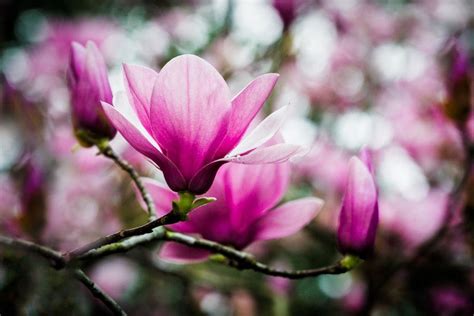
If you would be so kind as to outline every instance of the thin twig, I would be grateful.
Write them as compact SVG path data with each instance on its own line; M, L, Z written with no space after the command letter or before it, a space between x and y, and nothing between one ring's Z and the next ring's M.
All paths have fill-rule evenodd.
M64 267L66 262L64 258L61 253L49 248L26 240L20 239L12 238L5 236L0 235L0 244L5 246L14 248L18 248L22 250L34 253L43 257L49 260L52 267L56 269L60 269Z
M95 297L99 300L115 315L126 316L126 312L121 308L117 302L116 302L101 289L80 269L73 270L74 277L84 285L91 293Z
M52 268L57 269L57 270L65 268L68 263L65 258L61 253L49 248L26 240L8 237L0 235L0 245L18 249L36 254L48 260ZM75 269L74 274L75 278L82 282L90 291L92 294L106 305L114 315L127 315L118 304L98 287L95 283L86 276L80 269Z
M172 211L167 214L159 218L145 224L144 225L129 229L120 231L104 237L100 238L93 242L79 248L69 253L65 254L68 261L72 260L83 255L93 249L99 248L108 244L112 244L120 241L126 238L137 236L145 234L152 232L154 228L162 226L176 223L182 220L181 216L175 212Z
M123 253L127 252L132 249L140 245L144 245L156 241L163 240L164 235L166 230L163 229L155 228L152 232L142 235L129 238L120 242L105 245L99 248L92 249L82 255L77 257L78 260L84 261L92 259L96 259L104 257L112 254Z
M103 155L109 158L115 162L121 169L128 173L132 180L135 184L141 195L143 200L147 207L147 211L150 219L151 220L155 219L156 210L153 201L151 197L140 178L138 172L134 169L132 165L125 160L119 157L108 144L101 146L97 146L101 153Z

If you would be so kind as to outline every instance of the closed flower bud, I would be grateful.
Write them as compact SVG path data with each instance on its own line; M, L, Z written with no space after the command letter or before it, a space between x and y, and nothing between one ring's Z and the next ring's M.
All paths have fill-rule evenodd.
M107 70L104 59L97 47L93 42L89 41L85 47L78 43L73 42L71 46L71 52L70 63L68 73L68 80L71 97L72 109L72 118L76 137L77 137L82 146L89 147L102 140L112 139L116 133L115 128L109 123L101 105L101 101L111 103L112 99L112 93L107 74Z
M378 223L378 194L372 171L369 152L362 151L360 159L356 157L352 157L349 163L349 168L345 191L339 218L338 239L338 248L343 254L352 255L365 259L373 253L376 231Z
M446 79L446 85L447 93L444 105L445 114L450 118L458 122L465 122L469 117L471 109L471 101L472 97L471 88L471 67L469 61L469 57L467 49L461 45L460 41L455 41L448 54L449 64Z

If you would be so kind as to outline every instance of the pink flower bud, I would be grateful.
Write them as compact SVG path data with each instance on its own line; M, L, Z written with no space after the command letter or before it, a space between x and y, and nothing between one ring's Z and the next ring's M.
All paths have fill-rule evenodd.
M76 135L83 146L90 146L96 141L102 139L111 139L115 136L116 132L115 128L109 123L101 106L101 101L110 103L112 100L112 93L107 75L107 70L104 59L97 47L93 42L89 41L85 46L75 42L71 43L71 54L68 75L69 88L71 93L72 111L73 122Z
M345 191L339 218L338 239L338 246L340 251L344 254L355 255L362 258L366 258L373 253L376 231L378 223L378 194L372 171L371 161L369 153L364 150L361 153L361 159L356 157L352 157L349 163L349 168Z

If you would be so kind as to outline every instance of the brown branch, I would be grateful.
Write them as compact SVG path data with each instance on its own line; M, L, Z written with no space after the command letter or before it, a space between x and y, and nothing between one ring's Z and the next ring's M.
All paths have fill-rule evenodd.
M99 248L104 246L110 244L116 243L126 238L137 236L145 234L152 232L154 228L162 226L176 223L182 220L181 215L176 212L172 211L167 214L159 218L149 222L141 226L125 230L120 231L104 237L100 238L93 242L79 248L69 253L65 254L67 261L75 260L74 259L83 255L91 250Z
M47 247L40 245L34 243L26 240L18 239L0 235L0 244L8 247L21 249L21 250L33 253L39 255L43 257L49 261L52 267L56 269L62 269L65 265L66 261L61 253Z
M7 237L0 235L0 245L36 254L48 260L52 268L57 269L57 270L65 268L68 263L65 257L61 253L49 248L26 240ZM74 277L84 284L94 296L105 304L114 315L127 315L118 304L110 297L105 293L91 280L79 269L74 269Z
M297 279L309 277L313 277L325 274L341 274L351 270L352 267L347 266L343 259L332 265L325 267L313 269L299 270L282 270L273 268L263 263L256 261L253 256L247 253L209 240L198 238L175 232L167 231L163 237L165 240L172 241L192 247L208 250L213 253L220 254L231 260L228 264L233 267L241 270L248 269L268 275L282 277L292 279Z

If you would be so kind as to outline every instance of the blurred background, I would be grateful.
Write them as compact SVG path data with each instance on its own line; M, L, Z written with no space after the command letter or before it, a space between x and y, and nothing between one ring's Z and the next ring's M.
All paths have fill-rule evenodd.
M294 108L282 132L287 141L312 147L311 153L293 165L292 184L284 199L315 195L327 201L323 211L308 227L292 237L255 246L250 251L264 262L286 268L313 268L334 262L338 258L335 231L349 157L366 144L374 151L376 176L380 192L380 222L375 257L351 273L292 281L237 270L211 262L183 266L164 263L156 257L158 244L137 248L128 253L89 263L85 271L132 315L471 315L474 311L474 182L466 183L467 201L455 213L447 235L421 260L400 269L396 265L413 254L445 225L448 198L465 171L463 140L474 137L474 116L468 111L472 106L472 68L474 45L474 3L469 0L314 0L268 0L160 1L120 0L116 1L0 0L0 233L29 239L65 252L118 229L142 224L147 218L135 199L129 178L94 149L79 148L72 132L69 98L66 80L70 42L95 41L106 59L113 91L122 90L121 63L143 64L158 69L178 54L193 53L205 58L219 70L235 94L257 75L268 72L280 73L280 79L261 116L289 103ZM107 312L80 284L53 270L41 259L0 248L0 315L101 315ZM160 178L160 174L118 136L111 145L145 175Z

